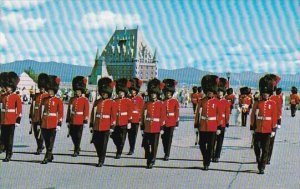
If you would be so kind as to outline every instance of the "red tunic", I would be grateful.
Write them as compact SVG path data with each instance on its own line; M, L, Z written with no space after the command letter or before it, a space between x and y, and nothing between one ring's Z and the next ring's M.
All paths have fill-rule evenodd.
M178 124L176 124L179 120L179 103L177 99L171 98L172 99L168 99L163 102L165 107L166 107L166 119L165 123L166 127L174 127Z
M163 102L158 100L154 102L150 101L145 104L144 111L144 116L141 118L143 119L142 130L144 130L145 133L159 133L162 126L165 125L166 115L166 108L163 103Z
M234 94L230 94L230 95L225 96L225 98L230 104L230 115L233 108L235 100L235 95Z
M117 112L116 126L127 126L127 124L131 121L132 117L132 103L130 99L125 97L125 98L120 99L120 98L115 100L116 104Z
M132 98L131 97L132 105L132 123L139 123L141 121L141 117L144 105L144 101L142 97L139 95L137 95Z
M98 99L100 100L96 100L93 106L91 117L90 124L93 125L93 130L100 131L107 131L111 129L113 129L116 124L116 118L117 112L116 103L114 100L110 99L104 99L106 100Z
M31 118L34 123L40 122L41 118L40 116L41 114L41 104L43 99L49 97L49 94L47 93L39 93L35 95L34 100L31 105L30 108L29 118Z
M193 93L191 96L191 100L193 104L198 104L199 100L200 97L199 97L201 94L197 92L198 93Z
M290 104L295 105L299 104L299 96L296 94L291 94L290 97Z
M220 123L223 128L225 128L227 123L229 123L230 113L230 102L228 100L224 99L220 99L219 105L220 103L219 110L220 115L221 113Z
M271 100L266 100L268 101L261 101L255 102L251 115L251 126L256 125L256 128L251 128L256 130L255 131L255 132L262 133L270 133L275 130L277 122L277 106L275 101ZM254 124L255 118L256 120L256 124Z
M14 93L10 93L12 94L7 94L3 96L2 96L1 100L2 104L1 113L1 125L13 125L17 122L16 121L17 118L22 116L22 103L19 95L18 95Z
M277 119L281 119L282 114L283 98L281 94L279 95L272 95L270 98L270 100L272 100L276 102L277 110Z
M251 98L247 95L240 95L239 100L239 105L242 109L243 112L249 112L250 110L250 108L252 104L252 98Z
M58 122L62 122L63 118L63 103L61 99L57 97L50 97L50 96L48 97L43 99L42 104L42 109L43 111L41 117L42 117L42 121L41 128L48 129L54 129L57 127L58 123Z
M84 120L88 120L89 118L89 102L87 98L82 96L80 97L73 97L70 99L68 109L66 122L71 124L74 125L80 126L84 124Z
M219 113L220 111L220 103L218 99L214 97L214 98L209 99L205 97L199 103L196 110L195 121L196 124L199 123L199 119L200 121L200 131L203 132L216 132L218 126L221 125L221 114ZM200 111L201 109L201 113L200 115Z

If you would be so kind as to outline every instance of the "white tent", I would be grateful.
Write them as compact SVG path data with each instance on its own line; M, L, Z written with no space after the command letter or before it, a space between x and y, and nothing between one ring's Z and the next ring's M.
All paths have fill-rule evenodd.
M19 92L20 90L21 95L25 95L23 94L29 95L30 93L30 91L31 89L34 94L35 90L38 90L37 85L38 84L34 82L32 78L31 79L27 73L23 72L19 77L20 80L17 86L18 90Z

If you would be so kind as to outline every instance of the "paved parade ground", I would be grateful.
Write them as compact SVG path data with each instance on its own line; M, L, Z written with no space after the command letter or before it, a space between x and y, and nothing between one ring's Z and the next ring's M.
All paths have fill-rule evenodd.
M194 145L195 139L192 108L181 108L180 127L175 131L173 141L170 158L168 162L162 160L164 155L160 138L157 160L153 169L146 169L146 161L143 157L145 152L141 147L142 138L140 132L138 134L136 150L134 155L130 156L126 155L129 149L128 141L127 139L121 159L114 159L116 150L111 138L109 142L105 164L102 168L95 167L98 160L94 147L90 142L90 135L88 127L84 129L81 147L81 154L77 157L71 157L73 147L71 138L67 138L67 128L65 123L57 134L54 149L54 161L45 165L40 164L44 157L44 152L40 155L34 155L36 148L34 136L28 134L30 127L28 117L29 105L24 105L23 116L21 126L16 128L12 160L7 163L0 161L0 189L13 188L94 188L137 188L141 189L152 188L158 189L162 188L211 189L217 188L258 189L295 189L300 188L300 114L299 110L294 119L288 110L283 111L282 128L277 131L271 164L267 165L264 176L257 173L254 150L250 148L251 136L249 129L249 119L246 128L233 125L226 130L220 163L211 163L208 171L202 171L202 156L198 146ZM6 153L1 153L0 160L4 159ZM235 117L235 110L231 118Z

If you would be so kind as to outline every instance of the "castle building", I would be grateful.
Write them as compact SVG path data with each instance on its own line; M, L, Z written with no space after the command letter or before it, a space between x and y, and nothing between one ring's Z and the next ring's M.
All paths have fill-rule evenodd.
M138 28L134 29L126 29L120 30L116 29L114 33L100 55L98 48L97 51L95 60L95 64L89 77L89 84L96 84L99 77L103 77L107 75L111 77L115 80L121 78L126 78L130 79L136 77L145 81L158 76L157 65L156 51L153 53L150 48L146 43L141 33ZM106 69L104 68L106 64Z

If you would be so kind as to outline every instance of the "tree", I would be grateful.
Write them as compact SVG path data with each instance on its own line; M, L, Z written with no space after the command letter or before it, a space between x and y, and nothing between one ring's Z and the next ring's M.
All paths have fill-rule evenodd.
M33 78L33 81L37 83L38 79L38 74L36 74L34 70L30 67L27 69L23 71L27 74L28 74L28 75L32 80Z

